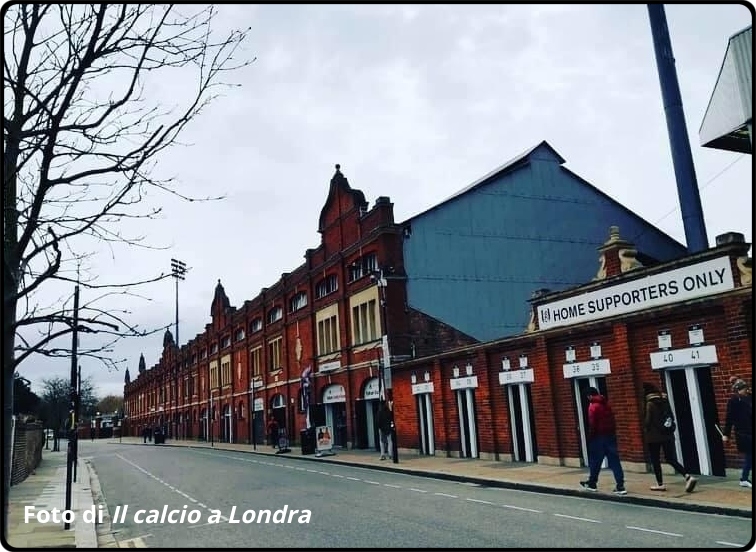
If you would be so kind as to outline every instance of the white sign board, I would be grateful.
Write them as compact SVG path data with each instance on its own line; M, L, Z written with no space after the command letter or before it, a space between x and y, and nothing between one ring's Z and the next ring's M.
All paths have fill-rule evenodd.
M562 326L566 326L637 311L723 292L735 288L729 257L721 257L692 265L638 279L545 304L537 307L539 329L544 330Z
M411 388L413 395L421 394L434 393L434 382L426 382L412 385Z
M696 365L703 365L714 364L718 362L716 348L713 344L706 346L694 347L654 352L650 354L651 364L652 369L660 369Z
M477 376L465 376L467 377L454 378L450 380L450 385L452 390L457 390L471 388L478 388L478 383Z
M594 375L601 375L610 374L610 362L608 358L588 361L563 364L563 375L565 379L580 377L586 377Z
M341 367L339 359L335 361L324 363L319 365L319 372L326 372L336 370L340 368Z
M263 399L261 398L255 398L254 401L254 411L262 411L264 408L263 403Z
M534 383L534 369L522 369L520 370L499 372L499 383L502 385L526 383Z
M365 386L364 391L363 398L367 400L375 399L379 399L379 379L376 377L369 380Z
M343 386L339 384L334 384L327 387L324 392L323 399L323 403L337 403L346 401L346 395L345 390Z

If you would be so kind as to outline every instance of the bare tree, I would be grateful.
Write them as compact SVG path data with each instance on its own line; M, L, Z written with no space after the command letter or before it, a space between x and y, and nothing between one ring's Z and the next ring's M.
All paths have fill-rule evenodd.
M41 411L45 426L54 429L54 439L53 450L59 450L58 439L64 430L76 430L70 426L71 417L70 413L71 407L69 382L63 377L56 376L42 380ZM94 385L90 376L81 380L80 395L80 408L82 412L94 412L97 404Z
M96 410L103 413L110 413L108 414L116 413L123 414L123 397L115 395L107 395L99 400L96 406Z
M134 293L136 285L170 276L161 274L145 275L142 281L98 282L95 275L80 271L99 243L149 246L140 236L126 236L121 223L128 218L151 218L161 210L144 199L149 190L165 191L185 200L206 199L189 197L178 189L172 179L158 179L153 172L157 158L219 93L225 73L250 64L254 59L236 59L249 30L234 30L218 37L211 25L215 19L215 7L136 4L11 4L4 12L4 152L3 351L5 448L4 521L7 525L7 501L10 472L10 428L13 400L13 374L20 363L32 355L70 356L70 347L57 344L74 330L71 307L64 299L45 302L38 292L55 288L56 283L76 281L98 292L79 309L78 332L102 333L97 346L78 352L111 364L112 343L125 337L144 335L146 331L128 320L128 313L103 306L112 295ZM166 106L152 99L155 83L191 77L176 105Z

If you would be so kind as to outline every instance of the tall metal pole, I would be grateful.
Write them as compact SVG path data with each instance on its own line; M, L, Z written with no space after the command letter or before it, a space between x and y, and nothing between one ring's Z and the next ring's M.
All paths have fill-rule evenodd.
M174 368L174 397L173 424L174 432L174 439L178 432L178 424L176 421L176 413L179 407L179 403L178 399L179 393L179 385L180 357L179 320L179 281L185 279L187 269L186 264L182 261L172 258L171 261L172 275L175 280L175 331L176 335L175 339L176 349L176 365Z
M663 4L648 4L648 10L667 124L673 162L688 252L693 253L705 250L709 247L700 197L685 119L668 28Z
M69 413L70 421L70 428L67 455L66 486L65 491L65 510L71 510L72 476L72 472L74 461L76 434L76 423L77 387L77 356L78 334L79 289L76 284L74 294L73 320L70 383L70 409ZM70 522L64 522L64 530L70 530Z
M381 367L381 382L384 389L385 398L387 402L391 394L392 405L391 409L393 420L393 424L391 436L392 451L391 451L393 463L398 463L398 448L397 439L396 418L393 406L393 394L389 393L392 389L391 364L389 338L389 326L387 314L387 281L382 270L379 271L377 284L381 292L380 300L382 319L383 340L382 353L383 361Z
M75 420L78 422L81 418L80 413L81 380L81 367L79 364L77 371L77 384L74 408L75 416ZM77 482L78 452L78 432L77 437L74 443L73 476L73 481Z

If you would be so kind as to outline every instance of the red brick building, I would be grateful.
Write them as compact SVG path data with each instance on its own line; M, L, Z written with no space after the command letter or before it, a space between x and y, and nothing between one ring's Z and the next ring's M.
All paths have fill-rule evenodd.
M399 451L580 466L587 465L586 439L586 388L592 385L608 396L617 417L619 447L624 465L646 470L642 434L643 382L654 382L667 392L676 414L678 455L693 473L724 475L725 467L741 466L735 446L723 445L716 426L722 427L732 376L753 380L753 303L749 246L738 233L719 236L716 248L645 268L636 259L637 251L612 228L610 239L600 249L600 267L594 282L558 293L536 292L531 302L533 313L528 331L520 335L461 348L395 365L393 377Z
M138 378L125 384L126 407L131 435L140 435L144 428L161 427L169 436L238 442L264 442L267 420L273 416L294 442L306 424L302 394L302 375L309 371L309 397L312 424L332 426L335 446L376 447L374 419L379 397L379 365L384 356L382 335L387 335L392 360L408 359L413 353L430 353L476 340L407 306L400 226L394 222L393 205L388 197L379 197L371 210L362 192L351 188L338 166L319 218L320 246L305 251L305 262L238 308L232 307L219 280L211 305L211 320L203 332L178 349L169 330L165 335L160 361L148 371L141 358ZM422 345L413 349L413 341Z

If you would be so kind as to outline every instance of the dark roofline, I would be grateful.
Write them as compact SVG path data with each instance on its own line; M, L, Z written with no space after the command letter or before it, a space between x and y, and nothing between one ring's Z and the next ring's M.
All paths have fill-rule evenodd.
M670 240L686 251L687 251L687 247L676 240L661 230L653 224L601 190L592 184L569 169L563 166L559 168L568 173L577 179L585 185L591 188L599 194L641 222L650 226L649 230L653 230L659 235ZM622 237L634 245L638 245L634 242L641 234L637 236L624 236ZM648 252L643 253L648 254Z
M560 164L565 163L565 159L546 141L544 140L523 152L477 180L456 192L451 196L445 199L433 206L405 220L400 225L406 224L417 218L418 218L474 190L483 186L502 174L513 171L530 163L530 155L541 146L545 146L557 159Z

